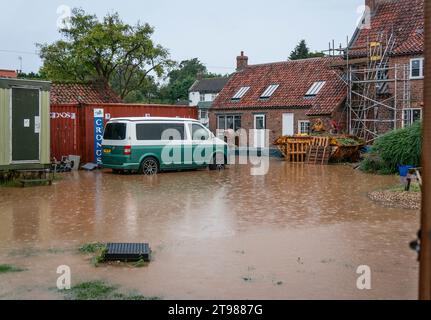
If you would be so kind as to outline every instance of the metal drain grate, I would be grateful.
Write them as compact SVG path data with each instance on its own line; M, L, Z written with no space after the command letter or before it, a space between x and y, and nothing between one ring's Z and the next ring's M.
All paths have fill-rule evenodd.
M105 261L136 261L143 260L147 262L151 261L151 250L149 244L141 243L107 243L107 251L105 255Z

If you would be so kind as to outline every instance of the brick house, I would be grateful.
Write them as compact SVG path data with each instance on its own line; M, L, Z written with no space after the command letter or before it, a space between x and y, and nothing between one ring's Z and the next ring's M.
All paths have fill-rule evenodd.
M314 121L321 119L329 128L336 123L340 124L344 123L343 112L346 96L346 88L335 69L330 66L336 62L340 62L343 58L335 57L313 58L309 59L254 65L248 65L248 58L242 53L237 58L237 71L232 76L213 104L210 110L210 129L214 132L218 130L229 130L235 132L239 129L255 132L258 136L261 130L269 130L269 148L278 137L283 135L308 134ZM252 147L263 147L261 140L250 138L248 145Z
M349 45L348 57L353 77L359 81L353 85L352 92L366 93L367 99L360 99L358 94L358 101L352 101L352 109L362 104L369 111L356 114L353 110L353 119L349 119L350 132L359 135L364 134L368 141L390 130L406 126L422 119L424 75L424 0L365 0L365 4L368 8L362 27L358 27ZM367 68L369 70L367 75L360 75L354 71ZM356 121L358 117L364 121Z

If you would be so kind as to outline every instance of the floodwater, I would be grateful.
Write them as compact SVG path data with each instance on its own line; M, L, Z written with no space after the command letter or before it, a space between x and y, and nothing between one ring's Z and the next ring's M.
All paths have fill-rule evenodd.
M65 175L51 187L15 188L0 188L0 264L14 264L27 270L19 273L0 274L0 299L63 299L56 290L57 266L68 265L72 272L72 285L85 281L103 280L147 296L156 296L166 299L417 299L418 266L415 253L407 247L419 228L419 211L384 207L368 199L367 192L397 184L397 178L367 175L345 166L319 166L297 165L271 159L269 174L262 176L251 176L249 166L239 164L221 172L199 171L166 173L153 177L134 175L115 175L109 172L77 172ZM122 265L94 267L88 257L77 253L78 246L91 242L149 242L153 251L153 260L146 268L136 268ZM370 266L372 289L362 291L357 288L357 268L362 265Z

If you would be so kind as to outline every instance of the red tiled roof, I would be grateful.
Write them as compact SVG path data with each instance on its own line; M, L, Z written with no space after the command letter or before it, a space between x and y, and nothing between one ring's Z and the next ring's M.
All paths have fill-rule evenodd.
M367 39L369 42L378 41L379 34L383 34L385 38L393 32L395 37L395 45L392 54L399 55L419 54L423 53L424 47L424 0L381 0L382 3L378 6L376 12L371 17L371 28L358 30L351 47L351 54L362 55L366 52Z
M17 72L13 70L8 70L0 69L0 77L5 78L17 78Z
M331 114L342 104L346 97L346 90L344 84L340 79L333 68L330 65L343 59L332 57L326 57L257 65L252 65L243 70L232 75L229 81L216 100L214 101L212 109L240 109L251 108L255 109L276 108L300 108L309 109L308 115L326 115ZM305 97L306 93L316 81L326 81L326 83L317 96L313 98L309 98ZM271 85L278 85L279 86L270 99L259 99L264 91ZM232 98L238 91L242 87L247 87L249 85L250 89L240 101L233 101Z
M51 104L77 104L81 103L86 104L109 103L121 103L122 101L118 96L109 86L105 85L101 85L93 83L84 84L66 83L53 83L51 89Z

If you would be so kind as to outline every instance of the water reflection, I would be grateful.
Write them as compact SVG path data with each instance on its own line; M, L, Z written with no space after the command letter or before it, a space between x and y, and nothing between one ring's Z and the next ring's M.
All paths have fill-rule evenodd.
M151 289L150 294L178 298L314 298L322 297L415 298L417 270L415 255L409 251L407 245L418 228L418 212L414 211L383 207L370 201L366 196L369 191L397 184L397 177L381 177L363 174L343 166L311 166L271 161L270 172L264 176L251 176L249 166L234 166L223 172L196 171L161 174L155 177L145 177L137 175L115 175L109 172L80 172L67 175L53 186L19 189L0 189L0 258L9 258L11 250L20 250L29 246L40 248L76 246L85 242L136 241L149 241L155 251L155 260L148 269L138 271L136 279L130 279L129 272L105 269L103 274L109 274L115 281L145 291ZM362 264L370 265L377 274L375 291L366 295L357 292L355 286L355 267ZM46 262L43 255L30 262L40 268L49 268L67 258L84 274L98 277L97 272L73 255ZM283 289L273 285L280 281L289 284ZM252 277L252 283L244 283L243 277Z

